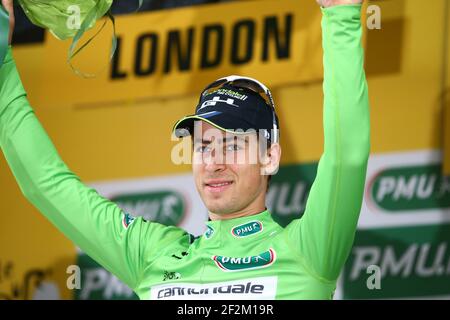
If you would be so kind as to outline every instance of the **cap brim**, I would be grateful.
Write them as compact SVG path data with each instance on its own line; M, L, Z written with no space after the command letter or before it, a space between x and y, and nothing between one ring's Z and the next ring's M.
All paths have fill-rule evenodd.
M206 118L196 115L190 115L184 117L177 122L174 126L172 130L172 131L175 135L175 136L179 138L188 136L192 134L194 129L194 122L200 120L206 122L211 125L218 129L226 132L235 133L233 130L226 129Z

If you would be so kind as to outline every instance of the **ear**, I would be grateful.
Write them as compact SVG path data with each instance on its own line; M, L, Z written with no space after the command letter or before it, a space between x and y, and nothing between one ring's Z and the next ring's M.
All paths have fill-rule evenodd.
M281 156L281 148L280 144L276 143L273 143L267 151L267 155L266 158L261 167L261 174L264 175L274 175L278 172Z

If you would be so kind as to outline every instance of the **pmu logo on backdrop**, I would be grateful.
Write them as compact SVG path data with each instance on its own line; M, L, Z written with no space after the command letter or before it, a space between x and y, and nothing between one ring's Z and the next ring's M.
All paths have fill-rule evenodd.
M287 225L294 219L300 218L304 212L311 187L315 178L318 164L316 163L311 163L307 164L297 164L281 166L278 172L272 179L267 195L266 206L272 214L277 223L283 226Z
M225 65L240 66L249 65L256 62L281 61L291 58L291 50L293 23L293 13L286 13L280 16L275 15L238 19L231 24L226 24L220 20L214 23L155 31L148 30L140 34L133 40L124 35L117 36L117 48L111 66L110 78L114 80L127 78L132 74L138 77L149 77L156 74L169 74L176 71L187 72L195 70L205 71L219 68ZM133 63L131 64L121 58L125 54L121 51L132 51ZM130 46L131 41L135 42Z
M447 297L450 293L450 224L438 224L434 225L424 225L393 227L375 229L357 230L352 251L345 265L343 286L344 299L402 298L417 297L421 298L428 297L436 298L440 296ZM367 285L370 274L368 269L371 266L379 266L380 290L371 290Z
M442 176L441 164L435 164L429 165L402 167L386 169L376 174L369 183L366 198L378 207L391 212L407 210L429 209L450 207L450 177L446 177Z
M119 205L125 212L129 212L134 216L141 216L145 219L151 221L155 221L165 225L179 225L184 217L186 209L186 201L182 195L175 191L167 190L161 191L121 195L111 198L111 200Z
M82 273L80 289L74 290L74 298L78 300L136 300L138 298L131 289L116 277L103 268L91 258L85 254L82 253L77 256L77 264L80 268Z

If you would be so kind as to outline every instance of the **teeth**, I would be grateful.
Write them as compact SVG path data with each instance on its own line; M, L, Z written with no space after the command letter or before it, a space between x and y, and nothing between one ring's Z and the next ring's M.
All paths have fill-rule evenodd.
M231 183L227 182L226 183L214 184L209 184L209 185L214 187L218 187L226 185L228 185Z

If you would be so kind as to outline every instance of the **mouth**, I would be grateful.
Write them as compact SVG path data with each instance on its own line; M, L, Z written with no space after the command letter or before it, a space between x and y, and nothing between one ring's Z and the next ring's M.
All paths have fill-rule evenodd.
M222 181L210 181L204 184L206 190L212 193L217 193L222 192L229 188L235 182L231 181L226 181L220 180Z

